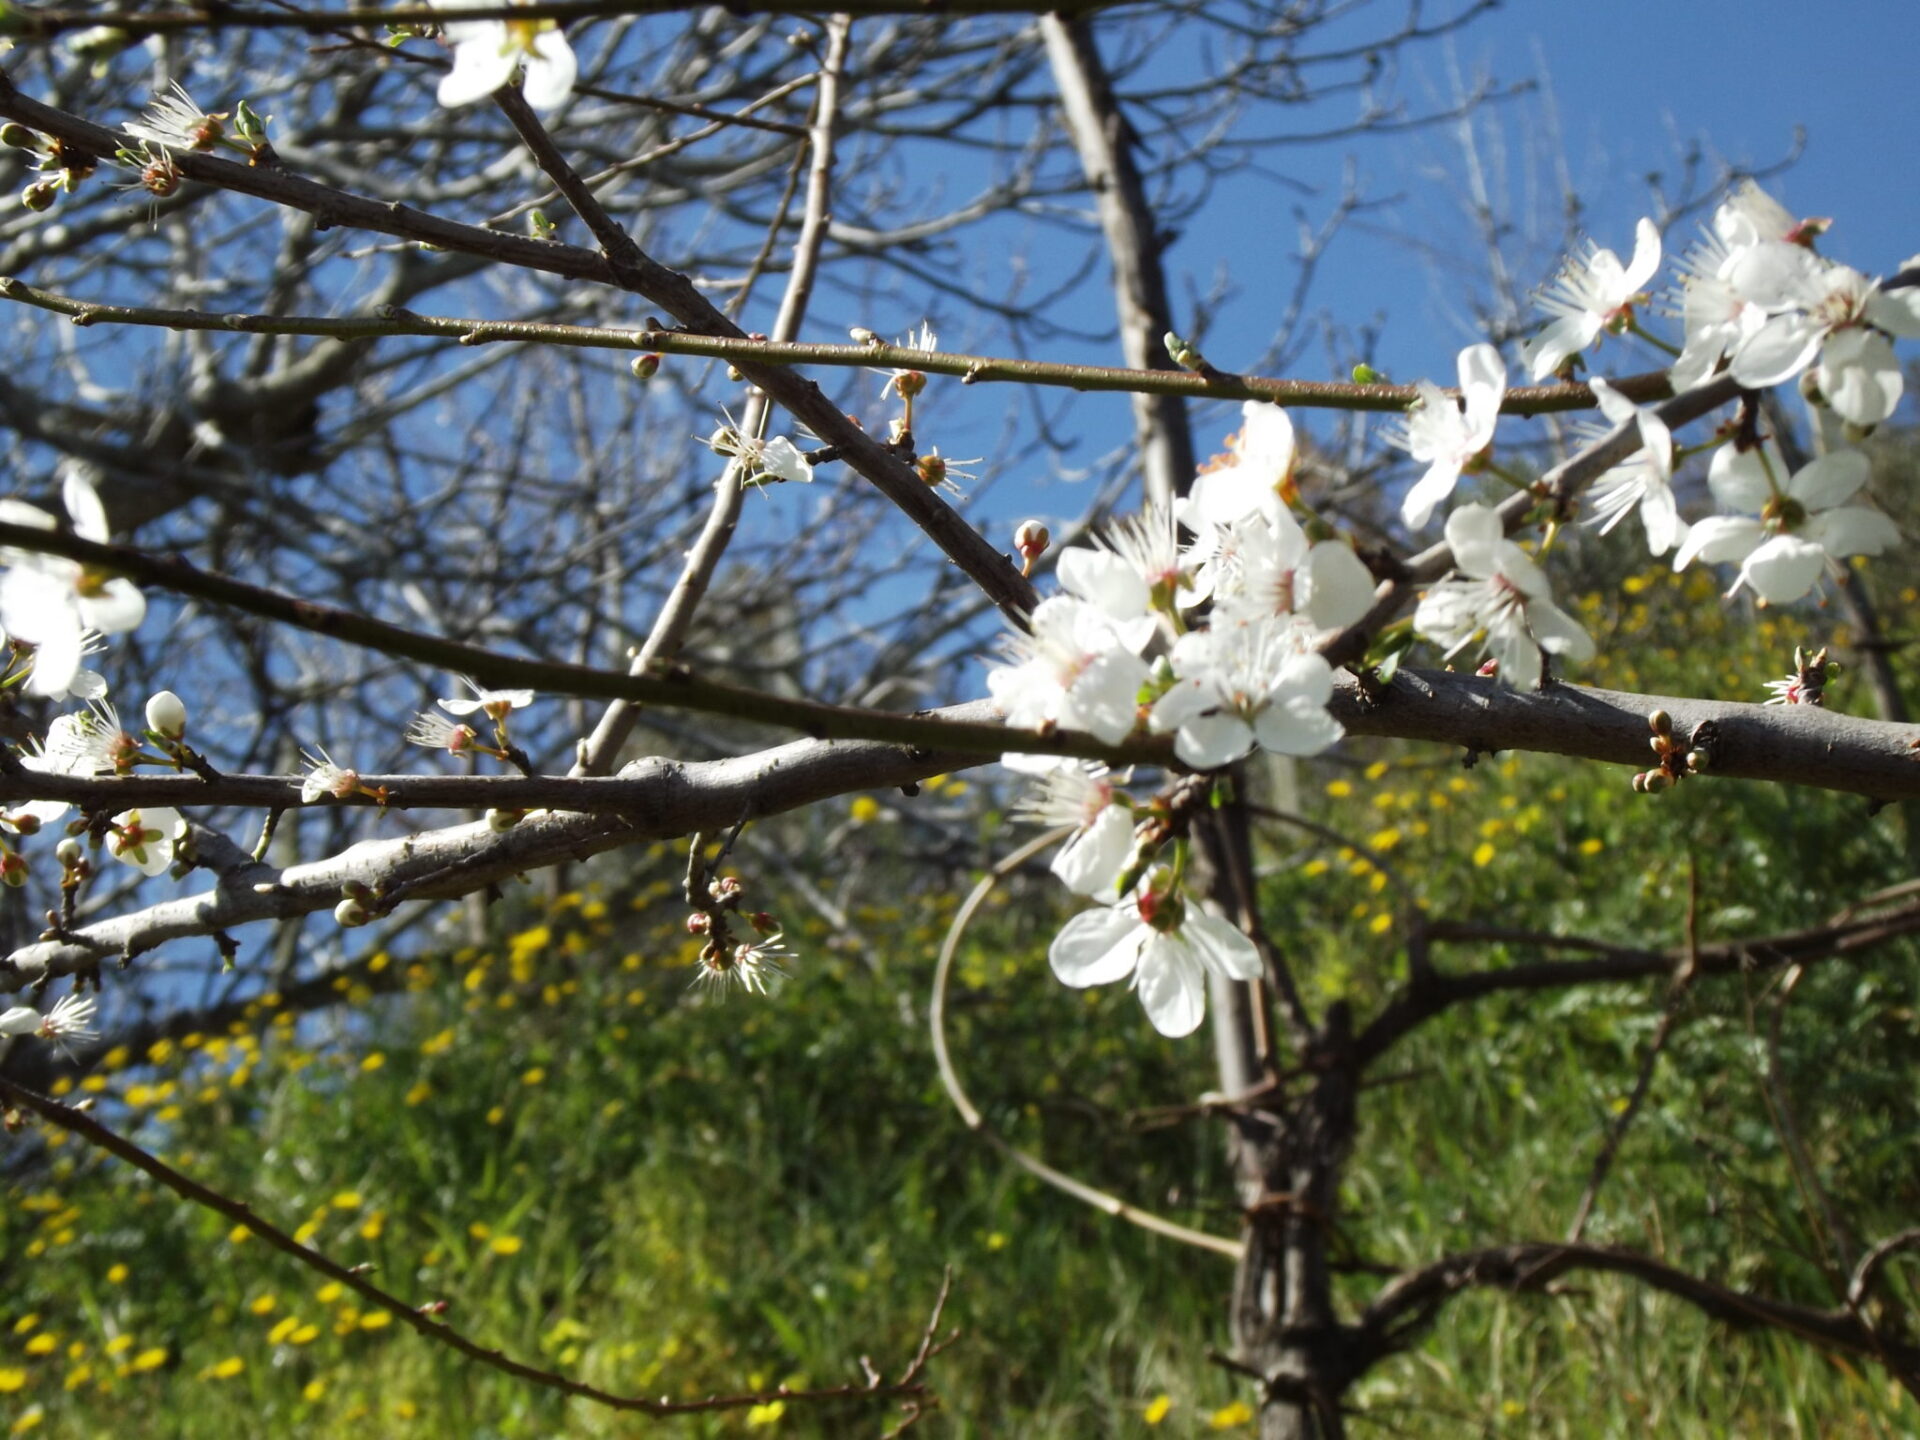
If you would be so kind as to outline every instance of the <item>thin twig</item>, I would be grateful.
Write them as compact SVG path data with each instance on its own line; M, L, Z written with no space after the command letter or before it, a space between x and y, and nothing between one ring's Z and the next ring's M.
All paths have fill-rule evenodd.
M1245 1250L1241 1242L1187 1227L1140 1208L1063 1173L1007 1142L983 1117L965 1091L952 1060L945 1033L946 993L954 956L975 913L1000 880L1070 832L1063 828L1048 832L1027 843L993 867L971 891L954 918L940 951L933 980L929 1019L930 1033L942 1084L964 1123L1019 1167L1056 1189L1110 1216L1149 1231L1238 1261Z
M251 1207L196 1181L82 1112L0 1077L0 1097L130 1164L190 1202L217 1213L308 1268L355 1292L367 1304L386 1312L421 1335L514 1378L618 1410L660 1416L738 1409L780 1401L807 1403L865 1397L920 1399L927 1391L917 1378L925 1359L917 1354L908 1372L913 1378L894 1383L868 1383L799 1391L781 1387L774 1390L677 1402L616 1394L519 1361L469 1339L420 1306L411 1305L371 1282L357 1269L339 1265L258 1216Z

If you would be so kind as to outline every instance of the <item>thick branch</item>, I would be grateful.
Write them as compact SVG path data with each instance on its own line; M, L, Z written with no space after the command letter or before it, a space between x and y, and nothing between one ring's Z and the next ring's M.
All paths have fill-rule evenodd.
M390 898L443 899L474 892L519 873L646 840L675 838L699 830L716 830L858 790L906 785L969 764L968 755L860 743L800 742L747 757L700 763L647 759L627 766L619 780L568 781L576 785L630 784L633 799L619 818L571 813L536 813L502 835L479 823L356 845L336 857L278 870L263 863L237 863L220 873L212 890L81 927L66 939L29 944L0 963L0 990L18 989L53 976L89 970L109 959L139 954L169 940L204 935L254 921L295 917L334 907L348 881L375 888Z

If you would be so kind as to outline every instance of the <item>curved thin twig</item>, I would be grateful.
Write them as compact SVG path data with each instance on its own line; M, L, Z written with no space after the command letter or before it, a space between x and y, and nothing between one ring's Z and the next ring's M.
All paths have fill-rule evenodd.
M745 1408L777 1401L806 1402L872 1397L913 1401L926 1397L927 1387L917 1377L928 1356L924 1341L903 1382L888 1385L876 1374L866 1383L802 1391L785 1389L677 1402L616 1394L525 1363L473 1341L443 1322L435 1308L411 1305L372 1283L359 1269L341 1266L260 1217L253 1209L191 1178L82 1112L0 1077L0 1097L130 1164L190 1202L217 1213L308 1268L349 1289L369 1305L387 1313L421 1335L514 1378L618 1410L660 1416ZM938 1326L938 1304L928 1330ZM939 1303L943 1306L948 1288L943 1284Z
M968 1097L954 1066L945 1035L946 991L954 954L976 911L1003 877L1072 831L1066 826L1042 834L1001 861L974 887L958 911L941 948L934 976L929 1018L931 1038L943 1087L966 1125L1023 1170L1064 1193L1108 1215L1170 1239L1239 1260L1245 1249L1240 1242L1178 1224L1083 1183L1010 1144L988 1123Z

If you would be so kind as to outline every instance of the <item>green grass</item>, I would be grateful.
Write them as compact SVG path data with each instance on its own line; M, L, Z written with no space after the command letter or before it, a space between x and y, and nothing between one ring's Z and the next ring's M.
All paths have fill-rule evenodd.
M511 900L494 944L412 957L401 997L297 1018L264 1001L240 1032L110 1061L84 1083L116 1126L411 1301L449 1300L449 1320L480 1341L616 1391L671 1396L857 1379L862 1353L893 1374L911 1353L948 1265L960 1340L931 1367L943 1407L920 1434L1037 1437L1244 1434L1248 1388L1207 1358L1225 1345L1229 1265L1119 1225L1022 1176L966 1131L938 1089L924 1023L931 958L956 898L877 866L869 893L901 897L856 914L865 950L802 934L797 978L772 1000L693 995L669 854L660 851L617 890L594 884L548 908ZM39 1132L12 1145L12 1200L0 1213L0 1416L47 1434L878 1435L895 1416L870 1404L709 1415L658 1424L523 1386L377 1321L288 1261L118 1165ZM1304 772L1312 813L1378 848L1432 911L1664 946L1681 939L1692 874L1702 940L1804 924L1906 871L1901 820L1841 797L1692 782L1661 798L1632 795L1619 772L1528 757L1457 764L1385 748ZM1832 1239L1796 1182L1761 1083L1774 1063L1822 1184L1868 1240L1920 1214L1920 1103L1910 1065L1920 1041L1920 971L1911 947L1888 947L1864 963L1812 968L1794 990L1771 1048L1777 976L1704 982L1692 995L1594 1218L1591 1238L1643 1247L1725 1282L1829 1306ZM1628 1282L1574 1280L1555 1296L1462 1298L1416 1352L1383 1366L1360 1387L1358 1435L1898 1436L1920 1433L1916 1410L1876 1367L1831 1361L1785 1338L1732 1333ZM1361 1104L1363 1132L1343 1193L1342 1248L1370 1261L1416 1265L1454 1248L1561 1235L1659 1014L1659 984L1487 1001L1430 1024L1389 1057ZM1126 1118L1209 1088L1209 1046L1156 1038L1126 991L1066 992L1045 973L1044 946L1061 912L1048 889L1015 890L988 907L957 967L952 1043L975 1099L1003 1132L1092 1183L1222 1234L1236 1227L1220 1133L1202 1124L1145 1130ZM1395 892L1357 852L1277 834L1266 907L1311 999L1349 996L1365 1015L1402 973ZM1752 640L1695 636L1747 690L1785 666L1774 651L1806 616L1771 617ZM1588 617L1640 635L1668 635L1686 583L1657 580ZM1693 652L1646 642L1601 683L1675 687ZM1520 957L1489 947L1442 951L1445 966L1497 965ZM1378 1280L1351 1276L1342 1293L1357 1304Z

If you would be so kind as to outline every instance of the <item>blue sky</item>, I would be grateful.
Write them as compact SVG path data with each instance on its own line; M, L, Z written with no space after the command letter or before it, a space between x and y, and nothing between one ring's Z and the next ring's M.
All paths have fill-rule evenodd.
M1568 175L1588 205L1586 230L1600 243L1627 253L1635 220L1649 211L1646 175L1662 171L1672 184L1684 146L1698 143L1708 164L1764 170L1793 152L1797 127L1806 133L1801 159L1766 186L1796 213L1837 219L1824 251L1870 273L1884 273L1920 249L1920 189L1912 169L1920 143L1920 89L1914 82L1910 47L1893 29L1906 8L1885 3L1778 4L1621 3L1582 5L1523 0L1476 22L1446 47L1426 47L1404 65L1398 90L1411 107L1451 93L1449 70L1468 77L1483 72L1507 83L1537 76L1547 85L1542 98L1491 107L1475 123L1486 157L1498 156L1486 138L1499 133L1515 163L1536 131L1541 151L1563 151ZM1451 372L1451 354L1468 340L1451 285L1436 286L1432 269L1383 234L1345 236L1328 260L1318 299L1333 313L1356 321L1385 310L1392 372ZM1324 185L1350 154L1369 192L1407 197L1379 228L1414 236L1457 215L1458 148L1439 130L1404 139L1361 141L1312 157ZM1183 244L1175 263L1204 270L1223 232ZM1513 253L1517 281L1531 288L1548 278L1548 261ZM1241 238L1234 268L1257 299L1259 261ZM1524 181L1509 188L1522 201Z

